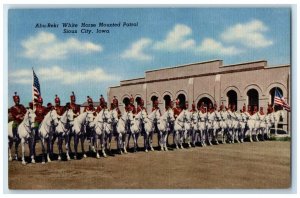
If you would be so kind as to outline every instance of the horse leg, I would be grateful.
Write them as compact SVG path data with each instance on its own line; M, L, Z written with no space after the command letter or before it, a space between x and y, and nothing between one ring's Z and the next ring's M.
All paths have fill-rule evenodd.
M58 156L58 160L61 161L62 149L62 143L63 139L62 141L62 136L60 133L57 138L58 138L57 147L58 145L58 153L59 151Z
M74 159L77 159L77 152L79 140L78 137L79 139L78 134L75 133L74 136L74 148L75 154L74 155Z
M42 152L42 164L45 164L45 151L46 153L45 144L45 139L43 138L41 138Z
M25 156L25 139L23 138L21 139L22 153L22 164L25 165L26 165Z
M154 132L151 132L149 135L149 144L151 151L154 151L154 149L152 145L153 141L153 136Z
M166 132L163 137L163 142L164 140L163 145L165 147L165 151L168 151L167 144L168 132Z
M51 148L50 149L51 145L51 137L49 136L47 140L47 161L50 162L51 162L50 156Z
M84 147L84 142L85 138L84 135L81 135L80 139L81 141L81 148L83 155L84 159L85 158L87 157Z
M123 135L122 133L122 144L125 155L127 153L126 146L126 141L127 133L126 131Z
M67 160L70 161L71 159L69 155L70 149L69 139L70 135L69 137L70 134L66 134L65 137L65 142L66 152Z
M17 162L18 160L18 147L21 141L19 138L17 141L16 139L15 146L15 157L14 157Z
M12 161L11 149L13 145L13 139L12 138L8 138L9 141L8 148L9 153L8 151L9 157L9 161Z
M132 134L134 145L134 152L137 152L137 148L136 143L137 145L136 135L137 134L133 133Z
M33 164L37 163L35 161L35 158L33 152L33 138L30 137L28 141L29 150L31 159L31 163Z
M101 147L103 156L106 158L107 156L105 152L105 141L106 143L105 138L105 132L103 131L101 135Z
M126 137L127 141L126 147L128 151L129 150L130 140L132 134L130 131L129 135L126 131L126 136L127 138Z
M144 137L144 148L145 152L148 152L148 134L145 130Z
M100 157L99 152L100 142L100 138L98 134L95 134L96 148L96 158L99 159Z

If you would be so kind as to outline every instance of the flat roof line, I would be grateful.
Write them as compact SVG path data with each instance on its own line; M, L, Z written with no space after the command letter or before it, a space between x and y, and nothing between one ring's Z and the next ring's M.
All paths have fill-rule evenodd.
M216 62L222 61L224 60L214 59L216 60L211 60L203 62L199 62L186 64L182 65L175 66L171 66L163 68L152 70L145 71L145 73L153 72L162 70L173 69L183 67L194 65L199 64L203 64L207 63Z
M220 68L223 67L229 67L242 65L255 63L262 62L266 62L267 64L267 61L265 60L259 60L257 61L252 61L240 63L227 65L220 66Z

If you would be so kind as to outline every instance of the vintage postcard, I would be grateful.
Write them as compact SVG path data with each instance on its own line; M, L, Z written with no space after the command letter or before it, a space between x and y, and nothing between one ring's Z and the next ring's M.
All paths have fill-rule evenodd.
M136 8L54 8L50 9L9 8L8 13L8 154L8 186L10 190L67 189L285 189L291 188L291 96L291 7L197 8Z

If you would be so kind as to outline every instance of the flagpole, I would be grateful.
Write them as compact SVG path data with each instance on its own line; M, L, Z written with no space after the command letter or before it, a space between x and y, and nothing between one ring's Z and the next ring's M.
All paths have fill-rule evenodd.
M33 107L33 111L35 111L35 107L34 98L34 91L33 88L34 90L33 84L34 86L34 77L33 73L32 74L32 99ZM32 68L32 72L33 72L34 72L33 66Z

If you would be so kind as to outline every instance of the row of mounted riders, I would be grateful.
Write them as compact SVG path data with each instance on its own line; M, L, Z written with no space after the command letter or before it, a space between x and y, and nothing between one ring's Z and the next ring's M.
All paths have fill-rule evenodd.
M208 110L203 103L198 110L193 103L191 111L186 108L180 108L178 99L176 102L176 107L172 108L172 102L168 105L166 111L161 116L161 112L158 106L158 102L154 101L152 112L148 114L141 100L137 109L134 109L133 102L126 106L123 115L118 108L118 102L115 96L112 104L112 108L108 109L102 95L100 99L100 105L96 111L92 104L90 97L88 99L89 106L81 113L78 105L75 105L75 96L73 92L74 99L71 96L71 102L64 107L59 106L60 101L57 95L55 99L56 106L46 109L45 107L41 110L42 104L42 100L38 100L34 110L32 105L26 110L24 106L19 104L19 97L15 94L14 99L16 105L9 109L13 117L17 119L16 112L23 116L17 123L16 120L9 122L8 127L9 149L9 160L12 160L11 147L15 141L15 159L18 160L18 146L21 142L22 148L22 163L26 165L25 156L25 142L29 144L31 163L35 163L35 149L36 141L40 138L42 147L42 162L45 163L45 154L47 157L47 162L51 161L50 157L53 152L53 146L56 139L58 139L58 160L61 160L63 151L62 146L65 139L66 157L70 161L70 137L74 135L74 159L77 159L77 150L80 139L83 157L86 157L84 146L85 139L88 138L90 142L89 148L96 152L96 157L100 158L99 150L101 149L103 156L107 156L106 151L111 149L111 140L115 137L118 153L126 153L129 145L130 137L132 137L134 144L133 148L135 152L138 147L138 139L141 134L144 139L144 149L146 153L149 149L154 150L152 145L154 132L158 132L158 144L162 150L168 151L168 135L173 134L173 142L177 149L182 148L185 141L189 147L195 146L199 142L201 146L212 145L212 142L219 145L218 134L222 134L222 143L226 143L243 142L247 133L251 142L254 134L256 142L260 133L262 139L270 137L270 129L274 126L276 131L279 119L284 117L283 110L267 112L269 113L264 115L262 107L258 112L256 107L253 111L245 111L245 104L242 111L237 112L233 108L224 108L223 103L218 111L216 106L209 105ZM42 110L45 114L41 120L37 119ZM36 120L40 121L38 126Z

